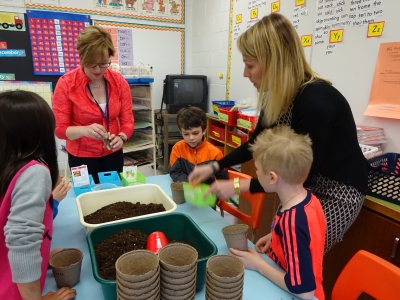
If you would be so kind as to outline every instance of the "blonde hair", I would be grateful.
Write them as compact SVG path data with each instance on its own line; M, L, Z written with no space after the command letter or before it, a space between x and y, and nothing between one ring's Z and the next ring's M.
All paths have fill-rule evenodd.
M290 21L282 15L277 13L273 13L264 17L240 36L237 41L238 48L242 55L251 59L256 59L260 65L262 70L262 79L259 91L258 107L264 111L262 122L266 126L270 126L276 122L281 112L286 113L292 101L301 88L310 83L320 80L324 80L330 84L330 82L313 72L306 60L300 38Z
M313 159L312 144L311 140L308 135L304 135L296 134L289 126L275 126L274 128L265 130L259 134L254 144L249 146L252 152L253 150L253 159L258 162L261 167L261 171L265 174L268 174L268 172L273 171L280 175L288 184L303 184L306 180L312 164Z
M114 46L112 42L111 34L105 29L99 26L89 26L80 33L77 41L76 48L78 51L82 66L86 67L91 64L99 62L92 61L98 58L103 61L107 59L109 56L113 56L115 52Z

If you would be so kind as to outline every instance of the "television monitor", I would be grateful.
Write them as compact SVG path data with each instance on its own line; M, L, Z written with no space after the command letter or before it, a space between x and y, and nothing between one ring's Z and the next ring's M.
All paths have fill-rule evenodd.
M207 76L201 75L182 75L166 75L164 82L163 101L166 105L167 111L170 113L177 113L181 108L189 106L195 106L201 108L207 112L208 94Z

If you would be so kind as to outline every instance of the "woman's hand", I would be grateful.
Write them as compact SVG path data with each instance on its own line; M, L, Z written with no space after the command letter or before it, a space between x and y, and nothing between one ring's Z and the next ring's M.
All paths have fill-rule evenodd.
M74 299L76 296L76 291L73 289L68 287L64 287L55 292L50 292L41 298L43 300L67 300Z
M112 147L112 151L116 151L123 147L123 144L124 142L120 136L113 134L111 134L110 139L111 142L110 143Z
M95 139L99 140L103 140L109 137L109 135L108 133L103 126L99 124L93 123L93 124L86 126L83 127L84 132L83 136L87 136L86 137Z
M213 194L217 196L217 198L224 199L228 199L235 194L233 180L218 180L213 183L208 190L204 195L204 199L205 197L206 199L209 194Z
M264 261L261 257L254 249L248 248L248 251L244 251L236 250L232 248L229 248L229 251L242 261L245 267L245 268L258 271L260 266L264 263Z
M268 250L270 246L271 241L272 233L270 233L260 238L257 242L255 246L256 250L261 253L267 253Z
M195 186L205 181L211 176L213 175L213 168L208 164L204 164L202 165L195 166L195 167L191 173L189 174L188 179L190 184ZM218 165L218 164L214 162L213 161L214 165Z

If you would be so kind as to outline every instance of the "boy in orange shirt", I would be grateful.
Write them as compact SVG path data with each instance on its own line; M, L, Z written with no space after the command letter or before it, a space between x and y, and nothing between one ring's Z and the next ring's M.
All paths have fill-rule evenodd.
M170 175L174 182L179 181L188 182L188 176L197 164L206 164L221 159L223 155L220 149L205 140L206 126L206 114L202 109L192 106L179 109L177 116L177 124L183 139L175 144L172 149L170 159ZM226 171L222 170L215 175L216 178L228 179ZM205 183L210 184L216 179L212 176Z
M266 130L258 136L255 142L251 147L259 181L266 192L276 192L279 196L281 204L273 221L271 233L259 239L256 245L256 250L261 253L265 253L283 270L278 270L270 265L254 250L249 248L248 252L228 249L242 260L246 268L256 270L283 289L288 291L303 299L313 299L314 295L319 300L324 300L324 293L322 285L322 267L326 229L326 220L319 200L311 191L304 188L303 184L307 177L313 160L310 137L297 134L287 126L277 126L272 129Z

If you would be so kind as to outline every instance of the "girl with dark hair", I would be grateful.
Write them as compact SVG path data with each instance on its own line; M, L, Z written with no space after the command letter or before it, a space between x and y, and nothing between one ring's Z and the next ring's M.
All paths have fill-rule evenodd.
M51 292L42 298L41 294L46 276L53 230L52 217L52 202L51 191L56 185L59 174L58 169L56 144L54 135L55 123L53 114L48 104L36 94L29 91L7 91L0 93L0 226L4 229L3 241L0 245L0 299L73 299L76 294L75 290L68 288L63 288L55 293Z

